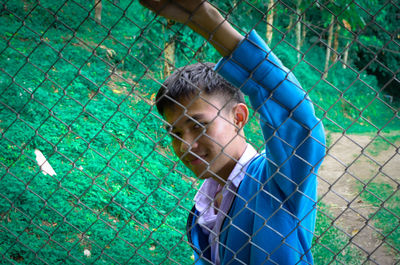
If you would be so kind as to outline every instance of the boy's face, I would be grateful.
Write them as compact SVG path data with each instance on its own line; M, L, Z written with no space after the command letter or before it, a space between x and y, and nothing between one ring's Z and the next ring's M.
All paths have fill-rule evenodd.
M235 119L235 107L226 107L222 110L226 101L219 96L202 94L201 97L194 98L193 100L180 100L181 106L175 103L165 109L164 115L167 122L172 126L171 133L173 148L176 154L183 162L190 169L201 179L212 177L220 181L219 177L226 180L245 149L246 143L243 136L239 135Z

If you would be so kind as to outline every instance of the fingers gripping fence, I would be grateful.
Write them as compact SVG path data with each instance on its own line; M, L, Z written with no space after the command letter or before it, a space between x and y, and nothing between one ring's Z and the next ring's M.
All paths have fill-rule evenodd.
M116 0L74 1L10 1L0 0L0 129L1 133L0 180L0 252L4 263L17 264L191 264L199 260L192 249L197 247L190 237L199 222L193 199L202 183L184 164L190 156L207 166L199 175L222 179L216 167L222 161L241 162L229 152L228 144L245 136L238 134L222 145L219 137L229 133L213 134L213 124L233 125L213 100L200 94L184 104L171 98L169 103L184 109L194 107L200 99L215 114L207 125L192 117L189 112L174 112L177 117L170 125L157 114L155 105L157 92L163 80L179 67L198 62L217 61L221 58L206 41L182 25L155 15L135 1ZM219 241L224 251L232 253L230 260L220 260L224 264L245 264L243 254L250 246L264 259L256 264L280 264L276 258L281 248L288 249L307 264L306 256L312 253L315 264L397 264L400 260L400 234L399 77L399 3L395 1L269 1L220 1L212 2L242 35L255 29L302 85L302 89L286 75L283 81L306 93L297 104L289 108L277 96L280 84L270 90L271 94L257 107L248 102L250 117L245 129L246 140L260 152L267 146L278 141L290 154L278 163L270 153L261 158L277 170L263 182L246 172L243 181L257 183L258 189L246 197L229 184L222 194L242 206L231 216L225 208L225 224L211 242ZM288 124L294 124L302 132L317 128L322 121L325 128L326 144L309 134L295 145L279 133ZM323 145L327 153L316 176L312 173L315 166L301 151L308 140ZM262 111L261 105L271 101L288 114L281 124L272 124L256 113ZM309 95L319 121L310 127L295 114L308 100ZM315 231L304 225L313 215L313 211L292 210L291 203L295 200L318 206ZM284 170L293 161L307 165L310 169L303 179L292 179ZM284 235L270 223L281 214L297 223ZM274 207L269 215L261 214L252 203L262 196L270 196ZM250 234L237 224L242 215L254 216L261 224ZM177 129L181 120L191 120L199 133L189 140ZM297 231L314 236L307 249L302 250L290 240ZM222 239L234 229L246 242L235 250ZM266 229L273 232L278 243L267 248L258 242ZM281 198L274 197L278 190L268 188L275 179L292 188ZM318 180L318 197L313 198L304 187L312 177ZM206 143L222 152L208 160L205 147L194 147ZM257 78L257 67L249 73L247 81L263 86ZM216 196L210 210L224 208L220 198ZM207 243L199 255L206 259L213 246ZM270 134L262 135L258 120ZM173 153L179 151L183 164Z

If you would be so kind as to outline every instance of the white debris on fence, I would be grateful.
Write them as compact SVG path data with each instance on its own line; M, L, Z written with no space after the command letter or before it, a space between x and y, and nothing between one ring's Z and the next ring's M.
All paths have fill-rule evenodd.
M90 257L91 255L91 253L89 249L84 249L84 254L86 257Z
M45 175L49 174L50 176L57 175L41 151L37 149L36 148L34 152L36 156L36 160L38 164L41 169L42 173Z

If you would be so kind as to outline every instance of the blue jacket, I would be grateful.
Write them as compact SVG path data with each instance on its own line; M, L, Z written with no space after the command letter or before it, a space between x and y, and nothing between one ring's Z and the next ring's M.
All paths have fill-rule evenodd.
M260 123L267 148L262 154L252 160L247 168L246 175L240 185L230 210L222 225L219 237L219 255L221 264L313 264L311 249L316 217L317 183L316 174L325 153L325 137L322 123L315 115L312 103L292 73L286 69L256 32L252 31L247 38L242 41L231 56L222 59L216 66L216 71L235 86L239 88L249 97L252 107L260 113ZM195 252L196 264L210 264L211 257L208 239L196 221L198 214L194 207L188 219L188 238Z

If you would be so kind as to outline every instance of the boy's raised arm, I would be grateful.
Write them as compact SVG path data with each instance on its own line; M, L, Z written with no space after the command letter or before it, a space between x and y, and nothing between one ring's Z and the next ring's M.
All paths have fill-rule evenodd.
M144 6L150 9L156 13L169 19L186 24L193 30L209 41L222 56L229 56L243 38L243 36L234 29L218 11L218 10L205 0L191 0L187 1L183 0L177 0L173 1L169 0L141 0L140 3Z

